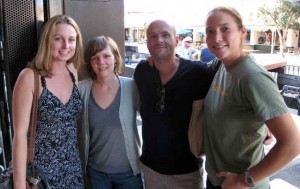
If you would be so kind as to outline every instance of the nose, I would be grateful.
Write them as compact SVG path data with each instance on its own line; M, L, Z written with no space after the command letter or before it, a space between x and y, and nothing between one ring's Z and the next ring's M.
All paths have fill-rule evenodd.
M97 57L96 60L98 65L100 65L104 63L104 59L100 57Z
M218 42L223 40L223 37L221 32L219 31L217 31L215 35L215 40Z
M164 40L163 36L162 35L158 35L157 39L158 43L162 43Z
M68 40L64 39L63 42L63 48L68 48L69 47L69 43Z

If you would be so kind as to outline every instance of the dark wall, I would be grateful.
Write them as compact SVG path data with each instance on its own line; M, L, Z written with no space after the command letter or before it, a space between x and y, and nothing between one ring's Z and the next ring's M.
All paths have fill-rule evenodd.
M80 27L83 37L84 45L92 38L96 36L103 35L109 36L113 38L117 43L119 47L123 57L124 57L124 43L125 39L124 20L124 0L104 0L100 1L94 0L64 0L64 12L68 15L75 19Z
M5 157L2 156L2 161L9 161L11 157L11 147L12 133L11 100L12 91L16 80L21 70L26 67L28 61L32 59L37 49L37 21L39 17L37 10L42 7L41 13L43 18L43 0L21 0L0 0L0 5L1 21L0 25L1 29L0 35L3 46L1 58L0 87L1 91L0 96L1 113L0 116L1 118L0 127L2 135L0 139L3 139L2 144L0 143L4 147Z

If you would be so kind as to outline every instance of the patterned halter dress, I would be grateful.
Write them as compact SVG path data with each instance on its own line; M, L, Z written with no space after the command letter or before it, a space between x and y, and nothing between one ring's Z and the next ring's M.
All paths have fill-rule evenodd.
M72 72L69 71L71 79L74 83L71 96L66 104L64 104L52 93L47 89L45 77L41 76L41 80L43 89L39 98L38 107L37 129L36 133L35 150L35 157L34 162L36 167L43 171L45 178L52 188L53 189L82 189L84 184L83 179L80 159L77 140L77 117L82 109L82 101L81 101L78 89L75 83L75 78Z

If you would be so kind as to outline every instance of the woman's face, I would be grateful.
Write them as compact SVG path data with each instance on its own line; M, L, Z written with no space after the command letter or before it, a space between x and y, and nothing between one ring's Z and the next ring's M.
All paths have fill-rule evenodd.
M62 23L63 24L58 24L56 25L54 35L51 42L51 50L53 61L64 62L64 63L73 57L75 53L76 47L76 36L77 34L75 30L71 25Z
M97 76L97 78L103 78L112 74L115 75L115 71L114 70L116 61L111 49L108 45L106 48L92 56L90 62L93 70Z
M242 56L242 45L244 37L246 33L245 28L239 28L233 16L227 13L220 11L216 11L218 12L213 13L207 18L206 25L206 42L209 49L214 54L226 64L230 64L234 62Z

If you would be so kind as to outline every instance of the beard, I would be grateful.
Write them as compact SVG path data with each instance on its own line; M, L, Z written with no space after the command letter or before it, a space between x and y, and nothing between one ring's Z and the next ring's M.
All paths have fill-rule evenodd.
M156 48L153 50L149 50L150 53L153 58L159 60L169 59L170 57L174 55L174 52L175 48L170 47L172 46L167 46L167 47L160 49L156 49Z

